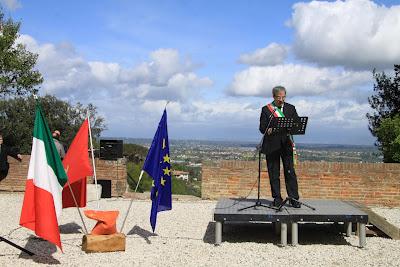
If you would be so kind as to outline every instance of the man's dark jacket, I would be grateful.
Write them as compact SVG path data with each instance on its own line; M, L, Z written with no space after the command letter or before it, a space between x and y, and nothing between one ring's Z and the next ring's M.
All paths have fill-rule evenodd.
M276 134L272 133L271 135L265 134L264 140L262 146L262 153L268 155L275 151L276 151L283 147L291 146L290 140L288 134L284 132L285 133ZM260 122L259 129L262 134L264 134L267 126L270 120L271 120L269 128L276 125L277 120L272 114L272 113L267 106L263 106L260 118ZM296 110L294 106L288 103L284 103L283 110L285 117L289 118L293 118L297 119L298 115Z
M7 156L11 156L18 160L19 160L17 156L18 154L19 153L15 150L10 148L3 144L1 145L0 146L1 149L0 154L0 181L6 177L4 176L7 176L9 168L9 164L7 160Z

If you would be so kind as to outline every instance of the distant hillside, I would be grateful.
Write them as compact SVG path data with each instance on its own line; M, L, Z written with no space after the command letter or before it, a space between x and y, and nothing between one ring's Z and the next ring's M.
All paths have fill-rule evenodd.
M137 163L144 160L146 157L148 150L149 149L141 145L129 143L124 143L123 148L123 154L128 160L129 161Z
M249 141L220 141L208 140L174 139L170 139L170 145L209 145L229 147L256 147L258 143ZM331 144L295 143L300 148L326 149L363 149L374 150L379 151L376 146L372 145L358 145L336 144ZM123 140L123 142L129 144L150 145L153 139L147 138L133 138L121 137L117 138L113 137L104 137L104 139L114 139Z
M195 140L172 140L170 142L170 148L171 158L177 162L186 162L199 163L205 160L254 160L256 156L255 150L257 143L253 142L246 142ZM317 161L340 162L383 162L382 153L375 146L359 145L323 144L307 144L297 143L298 152L300 161ZM123 140L125 144L137 144L133 147L128 146L127 151L132 155L131 159L137 162L144 159L152 140L144 138L118 138Z

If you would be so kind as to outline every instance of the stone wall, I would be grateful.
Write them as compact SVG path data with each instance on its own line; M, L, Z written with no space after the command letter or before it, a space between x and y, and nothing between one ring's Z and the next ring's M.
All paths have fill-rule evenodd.
M111 194L113 197L122 196L125 192L127 185L127 180L126 159L120 159L116 161L101 160L97 158L95 159L96 171L96 176L98 180L111 180ZM0 183L0 191L14 191L16 192L25 190L25 182L27 178L29 163L30 155L23 155L23 159L22 162L19 162L13 158L9 157L10 169L8 176ZM94 177L88 177L88 183L94 183Z
M296 167L296 171L298 178L300 198L337 199L356 201L363 203L370 206L379 206L400 207L400 164L366 163L347 163L325 162L301 162ZM217 162L204 162L202 170L202 199L217 199L223 197L245 197L249 195L252 197L257 197L257 181L258 161L221 161ZM263 198L271 197L269 181L265 161L262 164L261 187L261 195ZM285 197L286 193L283 175L281 165L281 188L282 196Z

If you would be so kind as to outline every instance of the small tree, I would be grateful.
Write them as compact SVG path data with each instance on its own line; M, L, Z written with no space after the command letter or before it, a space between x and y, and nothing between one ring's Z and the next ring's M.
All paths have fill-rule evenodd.
M384 157L384 162L393 163L400 163L400 115L397 115L393 118L387 118L382 120L380 127L376 130L377 136L380 141L382 145L382 149Z
M34 70L38 55L27 51L24 45L15 43L18 37L19 37L20 23L13 22L11 18L7 20L4 19L4 15L0 8L0 97L20 95L28 95L36 92L38 90L35 88L43 82L43 78L39 71Z
M384 119L393 119L395 116L400 115L400 65L394 65L394 77L389 77L385 72L377 73L374 69L373 76L375 80L374 87L374 91L376 94L368 98L370 105L375 111L373 114L367 113L367 117L369 121L369 128L373 136L377 137L377 141L376 144L384 154L384 162L393 162L392 156L385 155L385 151L390 151L392 150L386 146L390 143L385 135L387 131L380 127ZM381 134L377 134L379 130Z

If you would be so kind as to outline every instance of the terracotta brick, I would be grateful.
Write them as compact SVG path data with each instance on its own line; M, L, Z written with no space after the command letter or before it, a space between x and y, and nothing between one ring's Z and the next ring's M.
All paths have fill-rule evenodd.
M364 163L309 162L300 162L296 167L296 171L298 178L299 190L301 198L319 198L352 200L361 202L370 205L400 206L400 164ZM230 197L247 196L253 187L252 195L257 195L257 179L258 161L216 161L216 162L203 162L202 197L207 196L208 199L217 199L223 196ZM263 163L261 177L261 195L264 197L270 197L269 177L266 171L265 161ZM285 188L283 172L281 166L281 185L282 195L285 196Z
M126 163L125 159L120 159L117 161L109 161L97 159L95 160L96 168L96 175L98 180L107 179L112 181L112 196L121 196L125 193L127 181L126 178ZM22 155L23 159L21 163L9 157L10 166L10 170L8 176L0 184L0 190L3 191L20 191L20 192L25 190L25 182L26 182L29 165L30 155ZM87 182L90 183L94 183L94 177L88 177Z

